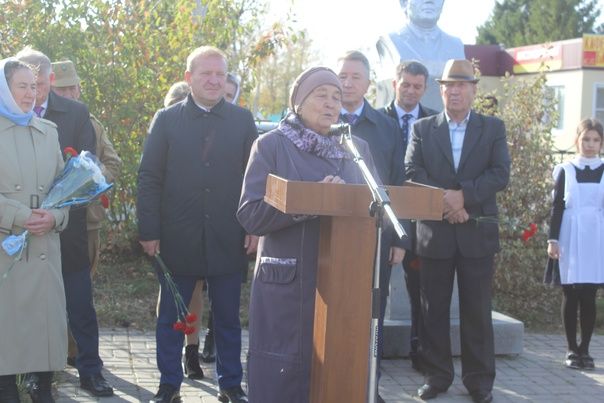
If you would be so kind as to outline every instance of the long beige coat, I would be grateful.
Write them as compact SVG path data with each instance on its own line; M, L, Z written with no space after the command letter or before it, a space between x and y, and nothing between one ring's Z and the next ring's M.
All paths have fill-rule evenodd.
M67 350L67 332L65 298L61 270L60 244L58 231L64 229L68 221L67 209L51 210L56 222L56 229L43 236L30 236L28 250L0 285L0 375L14 374L39 371L62 370L65 365ZM56 127L52 122L34 117L28 126L18 126L0 115L0 232L0 243L7 237L7 231L17 234L23 232L23 225L31 213L30 206L31 200L37 196L41 204L56 175L62 170L63 162ZM0 275L6 272L14 258L7 255L4 250L0 248Z

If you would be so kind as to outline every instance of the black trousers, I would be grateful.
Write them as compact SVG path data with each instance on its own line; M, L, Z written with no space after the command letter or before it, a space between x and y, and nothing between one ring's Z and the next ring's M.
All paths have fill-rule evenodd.
M78 350L78 354L76 358L76 366L80 376L90 376L100 373L103 366L103 362L99 355L99 332L96 311L93 302L93 294L90 273L90 268L75 272L63 272L63 277L66 299L66 304L69 327L76 342Z
M402 265L403 267L406 287L409 299L411 318L410 343L410 355L416 354L419 347L419 329L421 325L421 314L420 291L420 269L416 267L413 267L413 262L417 257L413 252L407 251Z
M459 292L462 380L469 393L480 391L485 392L492 390L495 374L494 342L491 313L493 266L493 256L481 258L468 258L458 255L449 259L434 259L421 257L420 288L422 311L422 317L420 333L420 352L426 383L444 389L448 388L453 381L454 375L450 336L450 306L455 275L456 273Z

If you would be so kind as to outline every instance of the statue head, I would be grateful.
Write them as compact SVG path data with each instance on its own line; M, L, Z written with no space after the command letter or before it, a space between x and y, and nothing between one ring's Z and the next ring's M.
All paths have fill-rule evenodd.
M424 28L433 28L437 23L443 8L444 0L400 0L401 6L410 21L414 24Z

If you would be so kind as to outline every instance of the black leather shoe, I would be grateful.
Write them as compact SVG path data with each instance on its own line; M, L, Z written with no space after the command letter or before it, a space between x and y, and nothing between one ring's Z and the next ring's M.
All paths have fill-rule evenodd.
M443 393L447 391L447 388L440 388L428 384L424 384L423 386L418 389L417 394L418 392L418 397L423 400L427 400L435 398L439 393Z
M56 403L51 392L52 372L38 372L36 373L30 373L26 375L25 382L25 388L33 403Z
M474 403L490 403L493 399L492 393L490 391L488 392L477 392L471 393L471 396Z
M180 403L181 399L179 394L179 390L168 384L161 384L158 391L154 397L150 401L150 403Z
M217 397L220 402L227 403L229 402L234 403L243 403L248 402L247 396L240 386L230 388L226 389L220 389Z
M80 388L85 390L95 396L102 397L107 397L113 395L113 389L109 383L105 380L101 373L92 375L80 377Z
M199 344L189 345L185 346L184 368L184 372L190 379L194 379L199 380L204 378L204 372L200 366L199 359Z

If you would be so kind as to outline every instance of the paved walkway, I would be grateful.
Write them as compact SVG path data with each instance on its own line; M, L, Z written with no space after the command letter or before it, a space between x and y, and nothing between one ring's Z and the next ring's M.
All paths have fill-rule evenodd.
M497 358L497 376L493 393L495 402L604 402L604 336L594 336L591 349L597 367L595 371L582 371L565 369L561 364L565 350L564 336L560 335L526 334L524 341L524 354L515 357L505 356ZM104 403L125 402L148 402L156 391L159 379L155 363L155 341L153 332L142 332L125 329L102 329L101 334L101 355L105 363L105 376L115 387L115 396L111 398L93 399L85 392L79 390L76 371L71 368L60 374L59 379L57 403L100 401ZM381 396L389 403L420 401L415 395L417 387L422 384L422 377L412 370L408 360L385 360L382 365ZM213 367L205 364L206 380L200 381L185 380L181 392L184 402L216 403L216 386ZM433 402L471 402L459 378L460 364L458 358L455 363L456 375L454 383L447 393L440 395Z

